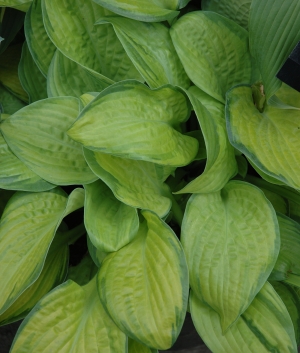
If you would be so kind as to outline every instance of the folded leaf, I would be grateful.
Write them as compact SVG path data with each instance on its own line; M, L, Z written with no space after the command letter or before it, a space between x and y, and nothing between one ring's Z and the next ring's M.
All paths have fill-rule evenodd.
M96 280L95 278L86 285L82 287L70 280L55 289L41 300L23 322L18 331L11 352L14 353L23 353L31 351L41 352L80 353L100 352L115 353L125 353L127 350L127 340L125 334L120 331L106 313L99 300L96 287Z
M164 182L171 172L170 168L168 168L150 162L133 160L118 157L102 153L84 149L84 155L92 171L102 180L107 184L114 194L117 199L126 204L135 208L148 209L153 211L161 217L165 216L169 211L171 207L171 196L169 188Z
M187 14L183 16L171 27L170 34L179 57L189 77L195 85L214 98L223 103L225 102L225 93L231 87L239 83L250 83L251 75L251 65L250 56L248 48L248 35L247 31L231 20L212 12L196 11Z
M296 109L280 109L267 105L263 113L260 113L253 104L251 87L246 86L237 86L229 91L227 95L226 112L227 126L229 139L232 145L246 155L249 160L265 173L274 178L296 189L300 189L300 141L298 137L300 133L300 111Z
M130 337L150 347L165 350L173 345L181 329L186 312L188 289L188 272L182 248L176 236L168 226L154 214L148 211L141 211L146 220L141 224L137 237L130 243L118 251L107 256L104 260L98 274L98 288L101 300L116 324Z
M48 70L52 59L55 52L56 48L50 39L45 29L43 19L42 8L41 6L42 0L34 0L31 6L26 14L24 26L25 34L27 43L32 56L36 64L45 77L47 76Z
M186 255L189 268L191 287L195 294L220 315L222 330L225 333L248 307L269 276L275 264L279 252L280 244L279 228L274 209L261 191L250 184L239 181L230 181L221 191L213 193L192 195L187 204L182 226L181 241Z
M296 274L300 276L300 261L299 257L300 249L300 225L288 217L281 214L277 214L278 221L280 230L281 245L278 257L273 270L271 274L270 279L279 281L287 279L289 273Z
M137 20L147 22L158 22L167 20L169 21L174 19L179 13L179 11L176 11L182 1L178 0L128 0L125 2L121 0L93 0L97 3L111 11L125 17L128 17Z
M91 241L96 247L98 249L104 252L112 252L118 250L130 242L134 237L138 231L139 223L138 215L136 209L125 204L116 199L112 192L106 184L99 180L91 184L85 185L86 192L84 214L85 225Z
M79 112L79 100L72 97L58 97L56 98L50 98L36 102L24 108L8 118L1 125L1 130L9 146L16 155L32 170L42 178L56 185L68 185L89 183L96 180L96 176L92 173L83 156L82 147L67 135L66 131L75 120Z
M216 352L229 353L236 352L251 353L255 352L264 353L274 352L279 353L297 353L297 348L292 320L284 304L272 286L267 281L246 311L230 329L223 335L219 315L207 305L205 305L192 291L190 299L190 303L192 318L195 326L199 334L211 351Z
M47 83L46 79L41 72L34 61L30 53L26 42L24 42L22 52L22 54L18 69L20 82L21 82L22 86L27 93L29 98L29 103L31 103L43 99L47 98Z
M120 81L126 79L141 79L140 75L130 60L115 33L111 25L107 24L102 26L94 26L97 19L112 13L104 9L91 0L68 0L64 1L56 0L42 0L43 16L45 27L48 34L55 46L67 57L90 70L95 71L114 81Z
M60 51L56 50L48 72L47 80L49 97L57 96L73 96L78 97L87 92L99 92L115 82L95 72L86 69L82 66L71 60L61 53Z
M0 161L1 165L0 172L0 187L4 189L12 190L33 191L37 192L42 191L46 191L54 188L56 186L49 183L41 178L27 167L19 158L14 155L8 146L1 133L0 134Z
M226 128L226 123L224 117L224 106L220 103L199 89L195 86L192 86L187 92L198 119L199 124L204 137L207 155L207 160L204 172L192 181L182 189L175 193L206 193L220 190L237 172L237 165L234 152L234 148L230 145L227 135Z
M249 30L250 50L260 71L266 95L267 100L281 87L281 81L275 76L296 45L300 38L300 4L298 0L267 0L263 1L259 0L252 0L249 22Z
M201 5L202 10L207 11L211 11L216 12L221 15L229 18L237 23L244 28L248 30L248 23L249 13L250 7L252 0L233 0L229 1L223 0L202 0Z
M152 90L138 81L124 81L113 85L101 92L81 113L76 121L67 133L75 140L79 142L89 149L127 158L152 162L159 164L173 166L182 166L190 163L196 155L198 150L198 141L192 137L186 136L177 131L181 123L188 119L190 112L189 102L181 91L171 86L165 86L156 90Z
M169 29L163 24L159 23L147 23L121 17L114 17L110 16L98 21L97 24L111 23L118 37L127 53L135 66L147 83L152 88L157 88L166 84L170 84L186 88L190 87L190 81L184 70L176 52L169 33Z

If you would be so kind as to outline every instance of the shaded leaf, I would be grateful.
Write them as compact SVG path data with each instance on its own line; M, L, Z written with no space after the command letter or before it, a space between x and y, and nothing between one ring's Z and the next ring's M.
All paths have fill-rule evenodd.
M0 83L0 102L3 108L5 114L12 114L22 108L26 105L23 101L18 98L8 90L2 85Z
M195 294L220 315L222 330L225 333L248 307L269 276L275 264L279 252L280 244L279 228L274 209L261 191L250 184L239 181L230 181L221 191L208 194L195 194L188 200L182 225L181 241L187 258L190 276L190 285Z
M152 349L146 346L141 343L134 340L129 337L128 340L128 353L157 353L159 352L155 349Z

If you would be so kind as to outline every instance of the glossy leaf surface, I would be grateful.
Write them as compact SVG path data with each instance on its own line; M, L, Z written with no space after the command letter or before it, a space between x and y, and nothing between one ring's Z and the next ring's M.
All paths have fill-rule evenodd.
M278 224L273 208L260 190L250 184L238 181L230 181L221 191L208 194L195 194L188 201L182 225L181 241L187 258L190 276L190 284L195 294L220 315L223 333L231 326L248 307L271 273L278 255L280 243Z
M221 352L225 353L240 352L251 353L255 352L266 353L272 352L281 353L297 353L297 348L292 320L284 304L272 286L267 282L255 298L249 307L234 325L223 335L221 327L220 319L217 313L198 299L196 295L192 291L190 303L192 318L195 326L199 334L210 349L214 352Z
M169 227L154 214L148 211L141 211L146 220L141 225L137 237L129 244L118 251L109 255L105 258L98 275L98 287L101 299L108 312L119 327L130 337L137 340L150 347L161 349L168 349L175 341L181 329L186 312L188 289L188 272L183 251L178 239Z
M248 32L232 21L216 13L201 11L195 11L182 16L171 28L170 33L176 50L185 70L193 83L205 92L224 104L226 91L231 87L239 83L249 83L251 76L251 69L250 56L248 48Z
M192 161L198 150L198 141L177 131L179 124L187 120L190 112L189 104L184 94L171 86L166 86L153 91L138 81L123 81L108 88L102 92L84 109L68 132L71 137L89 149L132 159L143 160L164 165L177 166L185 165Z

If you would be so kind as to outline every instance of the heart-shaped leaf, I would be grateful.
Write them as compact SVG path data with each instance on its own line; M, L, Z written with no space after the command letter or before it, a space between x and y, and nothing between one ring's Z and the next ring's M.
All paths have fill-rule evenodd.
M104 260L98 275L98 288L101 299L108 312L115 322L128 336L141 342L147 346L165 350L172 346L180 332L186 312L188 289L188 272L182 248L176 236L168 226L153 213L148 211L141 211L146 220L141 223L138 235L133 241L115 253L109 254Z
M188 261L191 287L195 293L200 298L220 315L222 329L224 333L239 317L248 307L269 276L276 262L280 246L279 229L274 209L261 191L250 184L239 181L230 181L221 191L207 194L194 194L188 201L182 225L181 241Z

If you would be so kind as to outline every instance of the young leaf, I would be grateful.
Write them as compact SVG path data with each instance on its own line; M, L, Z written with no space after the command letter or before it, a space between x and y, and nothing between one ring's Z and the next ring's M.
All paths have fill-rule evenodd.
M229 1L223 0L202 0L201 5L202 10L207 11L213 11L234 21L244 28L248 30L248 22L250 7L252 0L233 0Z
M198 141L177 131L180 124L188 119L190 112L189 102L181 91L171 86L165 86L155 90L151 90L141 82L128 80L112 85L99 94L81 113L76 121L68 132L69 136L89 149L132 159L143 160L169 166L181 166L190 163L196 155L198 150Z
M179 13L179 11L175 11L179 6L181 1L179 0L128 0L125 2L121 0L93 0L97 3L111 11L122 16L134 19L139 21L150 22L170 21L174 19Z
M127 349L127 339L124 333L120 331L114 323L106 313L97 295L96 278L94 277L87 285L81 286L70 280L66 282L52 291L39 302L23 322L18 331L14 341L11 353L45 352L76 353L105 352L110 353L126 353Z
M187 258L190 276L190 284L195 294L220 315L222 331L226 332L239 317L245 311L268 278L275 264L279 252L280 244L279 228L274 209L261 191L250 184L239 181L230 181L221 191L208 194L194 194L188 201L182 225L181 241Z
M152 88L157 88L166 84L170 84L186 88L190 87L190 81L184 70L176 52L169 33L169 29L164 25L160 23L151 23L141 22L121 17L114 17L110 16L100 20L97 24L111 23L117 35L123 46L133 63L147 83Z
M259 0L252 0L249 22L249 29L250 51L256 62L261 74L267 100L281 87L281 81L275 76L288 57L300 38L300 4L298 0L267 0L263 1Z
M266 353L272 352L277 353L297 353L297 347L295 339L295 335L292 321L286 308L281 299L271 285L267 281L262 288L246 311L228 331L223 335L219 316L216 312L204 303L192 291L190 299L190 305L193 322L199 334L209 348L214 352L230 353L234 352L253 353L253 352Z
M67 203L67 198L62 190L57 188L48 192L36 193L31 193L19 192L15 193L8 203L2 216L0 226L1 272L0 303L0 313L3 313L39 276L43 268L45 259L56 230L60 222Z
M56 50L49 68L47 79L47 89L49 97L60 96L71 96L78 97L87 92L99 92L115 82L95 72L86 69L82 66L71 60L64 55L58 50Z
M107 256L104 260L98 275L98 288L101 300L112 318L121 329L130 337L150 347L166 350L173 345L181 329L186 312L188 291L188 271L183 251L178 239L169 227L153 213L148 211L141 211L146 220L141 224L137 237L130 243L118 251Z
M24 108L3 121L1 125L1 130L9 146L16 155L31 169L42 178L56 185L65 185L89 183L97 179L86 163L83 156L82 147L67 135L66 131L77 117L79 110L79 100L72 97L59 97L55 98L50 98L36 102Z
M227 136L226 127L226 123L224 117L224 105L206 94L195 86L193 86L187 92L196 114L205 142L207 154L207 160L204 172L175 194L182 193L206 193L218 191L237 173L237 165L234 153L234 149L230 144Z
M25 18L24 29L27 43L31 54L36 64L45 77L47 77L48 69L56 49L55 45L52 42L47 34L44 26L41 3L42 3L42 0L34 0L31 6L27 12Z
M116 199L112 192L106 184L99 180L91 184L85 185L86 192L84 214L84 220L87 231L91 241L96 247L98 249L104 252L112 252L118 250L130 242L134 237L138 231L139 223L138 215L136 209L125 204Z
M21 82L22 86L27 93L29 98L29 103L31 103L43 99L47 98L47 83L46 79L41 72L34 61L28 49L28 45L24 41L22 52L22 54L18 69L20 82Z
M271 274L270 279L279 281L287 279L289 273L300 275L300 261L299 257L300 249L300 225L288 217L280 214L277 214L278 221L280 230L280 235L281 243L279 255Z
M88 164L93 172L102 180L107 184L114 194L117 199L126 204L135 208L148 209L153 211L161 217L165 216L169 211L172 204L170 199L171 195L168 187L164 182L173 169L149 162L137 160L126 159L103 153L88 150L84 148L84 155Z
M212 12L196 11L187 14L181 17L172 27L170 32L175 48L182 63L189 77L193 83L209 95L223 103L225 102L225 94L228 89L234 85L240 83L250 83L251 75L251 62L248 47L248 32L234 22L222 16Z
M38 192L52 189L56 186L49 183L41 178L27 167L19 158L14 155L8 146L1 133L0 134L0 159L1 163L0 174L0 187L4 189L12 190L33 191Z
M89 69L97 72L114 81L120 81L126 79L141 79L140 75L130 60L117 37L112 26L108 24L101 26L93 26L97 19L112 14L104 9L91 0L68 0L64 1L56 0L42 0L42 4L45 28L49 36L57 48L67 57L81 65Z
M278 180L296 189L300 189L300 155L299 151L300 147L299 137L300 131L300 111L296 109L280 109L267 105L263 113L260 113L253 104L252 91L249 86L238 86L227 92L226 112L227 126L229 139L232 145L246 155L249 160L265 173Z

